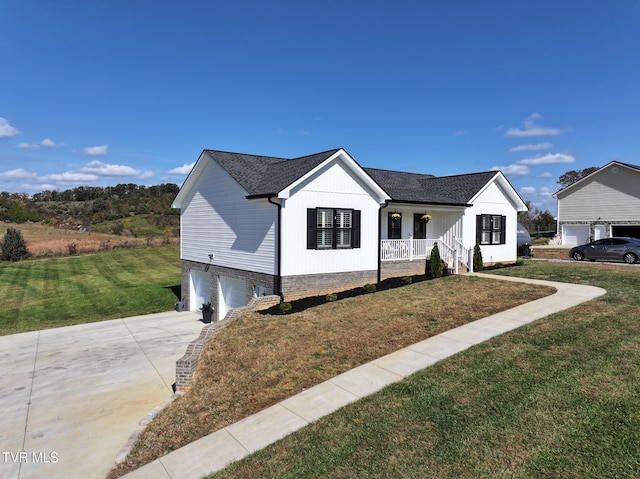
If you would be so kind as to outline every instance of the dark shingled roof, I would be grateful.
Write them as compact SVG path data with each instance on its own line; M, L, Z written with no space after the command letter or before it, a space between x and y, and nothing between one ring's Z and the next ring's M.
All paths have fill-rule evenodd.
M430 175L369 168L364 168L365 172L391 197L393 201L450 205L467 205L472 197L495 176L496 171L440 177ZM249 197L264 196L276 194L315 168L338 151L338 148L328 151L294 159L289 159L210 150L204 150L247 191Z
M249 196L264 196L277 193L313 169L339 150L335 149L328 151L294 159L288 159L227 152L212 150L204 150L224 169L247 191Z
M432 175L401 172L369 168L364 169L391 197L394 201L437 204L458 205L465 205L496 175L495 171L440 177L436 177Z

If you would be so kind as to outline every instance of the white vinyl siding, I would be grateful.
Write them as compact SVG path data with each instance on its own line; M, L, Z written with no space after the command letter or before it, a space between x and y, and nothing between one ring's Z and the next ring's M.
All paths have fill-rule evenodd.
M282 256L281 271L283 276L310 274L377 270L378 234L378 211L380 206L366 186L338 159L328 164L293 190L290 197L282 201ZM317 209L322 213L318 215L316 235L320 243L308 250L307 231L307 215L309 209ZM347 213L360 210L360 235L361 243L359 248L353 248L351 244L351 229L353 217ZM329 228L337 232L336 248L329 246L330 237ZM335 209L337 213L335 218L331 217Z
M508 196L497 182L491 182L473 202L473 206L467 209L464 216L464 243L469 249L474 246L477 235L477 215L483 215L500 216L504 217L504 236L503 244L482 244L481 249L484 263L511 262L517 260L517 212L514 204L510 201ZM499 239L494 235L496 231L491 231L491 241Z
M190 195L183 204L185 205L181 212L181 255L182 259L204 263L208 263L210 254L214 255L212 264L233 268L271 274L275 273L276 256L275 251L277 212L277 207L265 199L247 200L245 191L214 161L209 161L204 169Z
M558 220L562 222L599 221L640 221L640 172L622 166L612 165L600 170L581 182L558 193Z

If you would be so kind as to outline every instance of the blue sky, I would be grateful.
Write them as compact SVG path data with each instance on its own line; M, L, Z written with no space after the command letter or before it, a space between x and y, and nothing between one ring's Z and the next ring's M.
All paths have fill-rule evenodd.
M635 0L601 1L332 1L210 1L116 0L99 2L72 0L0 0L0 191L36 193L43 190L92 185L182 183L192 163L205 148L291 158L343 146L362 166L444 175L501 169L524 199L555 214L558 177L566 171L604 165L613 160L640 165L640 2Z

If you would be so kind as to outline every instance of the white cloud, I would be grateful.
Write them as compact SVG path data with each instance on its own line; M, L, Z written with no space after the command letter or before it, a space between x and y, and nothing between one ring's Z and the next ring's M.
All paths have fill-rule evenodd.
M47 138L40 142L40 145L46 148L59 148L64 146L64 143L57 143Z
M15 136L22 133L20 130L10 125L8 121L4 118L0 117L0 138L6 138L10 137Z
M29 172L21 168L0 173L0 180L7 181L21 181L34 179L38 176L34 173Z
M544 172L544 173L537 175L536 174L536 178L545 179L550 179L554 177L554 176L552 173L548 172Z
M102 156L107 154L108 147L109 146L105 144L105 145L96 146L92 147L88 147L83 149L83 153L90 156Z
M42 181L60 183L65 184L80 184L97 181L99 178L97 175L78 172L66 172L59 174L49 174L38 178Z
M561 129L550 127L541 126L536 124L536 120L540 119L541 115L537 113L533 113L523 121L523 128L510 128L505 131L505 136L512 137L521 137L544 136L555 136L564 132Z
M518 161L518 164L523 165L544 165L549 164L572 163L576 161L576 160L573 156L568 154L562 153L549 153L545 155L532 158L526 158Z
M534 187L528 186L530 187L524 187L520 188L519 192L522 194L535 194L536 190L536 188Z
M517 177L524 176L529 174L529 169L527 166L519 164L512 164L505 166L495 166L489 169L492 171L500 171L506 176L513 177Z
M57 143L47 138L36 144L21 143L17 145L18 148L25 149L37 150L43 148L41 147L48 148L59 148L65 146L64 143Z
M532 144L521 145L511 148L507 151L512 152L533 151L537 151L549 149L553 147L553 144L549 142L544 143Z
M17 146L17 148L24 149L28 149L35 150L40 149L41 145L37 144L19 143Z
M182 166L174 168L169 171L169 174L178 175L184 175L189 174L189 173L193 168L195 164L195 162L189 164L185 164Z
M126 176L134 177L138 179L146 179L153 176L153 172L138 170L129 166L104 163L98 160L94 160L78 170L81 173L93 175L97 177L128 177Z

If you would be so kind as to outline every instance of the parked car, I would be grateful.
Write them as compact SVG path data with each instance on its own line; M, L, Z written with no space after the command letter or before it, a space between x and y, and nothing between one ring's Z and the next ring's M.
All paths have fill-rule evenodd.
M574 247L569 252L569 256L575 260L580 261L586 259L593 261L598 260L618 261L621 260L630 264L637 263L640 256L640 239L625 237L613 237L611 238L601 239L582 245Z
M527 229L519 223L517 225L517 256L531 256L531 250L532 240L530 235Z

